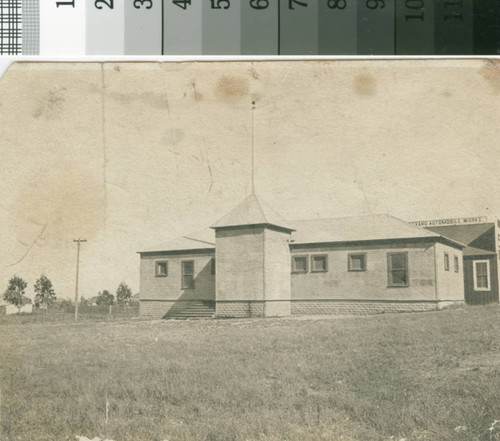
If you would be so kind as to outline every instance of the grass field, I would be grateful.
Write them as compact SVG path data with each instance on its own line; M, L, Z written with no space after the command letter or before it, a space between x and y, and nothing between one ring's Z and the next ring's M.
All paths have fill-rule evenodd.
M1 440L74 440L76 435L124 440L222 440L345 440L450 440L457 441L490 440L488 429L500 416L500 307L496 305L437 312L356 317L182 321L124 321L69 323L25 323L3 322L0 329Z

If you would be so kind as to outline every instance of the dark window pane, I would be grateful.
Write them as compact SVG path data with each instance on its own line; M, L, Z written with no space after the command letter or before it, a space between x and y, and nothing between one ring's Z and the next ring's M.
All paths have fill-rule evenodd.
M156 265L156 275L159 276L166 276L167 274L167 262L157 262Z
M478 277L481 276L486 276L487 274L487 263L485 262L479 262L477 263L476 264L476 272Z
M350 255L350 260L349 269L355 271L360 271L365 270L365 255Z
M183 262L182 263L182 277L181 281L182 287L183 289L194 288L194 262L192 261L185 261Z
M326 271L327 269L327 261L326 256L313 256L313 271Z
M193 277L190 275L184 275L183 278L183 288L192 288L193 286Z
M185 261L187 262L183 262L183 270L184 274L193 274L194 264L194 262L190 261Z
M488 280L486 276L478 276L477 279L477 287L480 288L488 288Z
M307 270L307 258L305 257L295 257L294 260L294 271L297 272L306 272Z
M476 280L477 288L489 289L489 281L488 266L487 262L475 262L476 276Z
M394 254L390 256L391 260L391 268L394 269L405 269L406 265L406 255L404 254Z
M402 253L397 253L395 254L389 254L388 266L389 274L389 286L408 286L408 276L407 259L407 255Z
M392 284L395 285L406 285L407 283L407 278L406 271L400 270L394 270L391 272L392 278Z

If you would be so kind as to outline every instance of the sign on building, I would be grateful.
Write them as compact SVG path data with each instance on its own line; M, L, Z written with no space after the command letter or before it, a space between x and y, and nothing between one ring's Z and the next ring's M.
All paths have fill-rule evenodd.
M455 218L441 219L431 220L413 221L409 223L411 224L420 227L445 226L448 225L465 225L482 223L486 223L488 220L486 216L477 216L479 217Z

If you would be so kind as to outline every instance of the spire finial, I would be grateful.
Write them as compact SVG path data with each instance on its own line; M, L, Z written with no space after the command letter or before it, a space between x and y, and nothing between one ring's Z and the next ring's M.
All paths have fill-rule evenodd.
M251 149L252 147L251 156L251 194L255 196L255 192L254 171L254 121L255 101L252 101L252 142Z

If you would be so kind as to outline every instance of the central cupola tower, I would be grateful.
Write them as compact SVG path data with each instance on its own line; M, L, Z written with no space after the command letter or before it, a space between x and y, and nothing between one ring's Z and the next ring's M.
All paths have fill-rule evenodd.
M295 230L267 204L253 193L213 225L216 235L216 317L258 317L287 316L291 314L291 260L289 246L290 235Z

